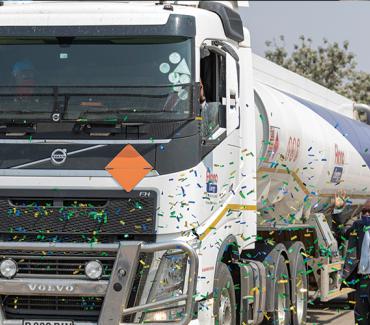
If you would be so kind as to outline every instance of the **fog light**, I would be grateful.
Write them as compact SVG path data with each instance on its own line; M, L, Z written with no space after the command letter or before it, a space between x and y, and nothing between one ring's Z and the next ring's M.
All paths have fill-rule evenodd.
M168 309L156 311L152 311L145 313L144 319L144 323L166 322L180 321L185 315L185 306L180 306L176 307L173 307Z
M101 278L103 274L103 266L101 262L97 260L93 260L95 261L90 261L86 263L85 268L85 272L86 276L92 280L97 280Z
M1 261L0 266L0 272L2 276L9 279L13 278L16 274L18 269L17 264L14 260L10 259L5 259Z
M167 321L168 319L168 315L166 311L157 311L159 312L154 312L150 314L152 322L153 321ZM148 318L149 320L149 317Z

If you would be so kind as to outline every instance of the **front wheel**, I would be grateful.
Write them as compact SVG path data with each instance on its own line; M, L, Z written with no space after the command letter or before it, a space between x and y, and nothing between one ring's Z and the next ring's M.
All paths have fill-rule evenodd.
M234 286L232 276L226 264L220 263L217 270L215 275L214 286L214 305L215 325L236 325L236 302Z

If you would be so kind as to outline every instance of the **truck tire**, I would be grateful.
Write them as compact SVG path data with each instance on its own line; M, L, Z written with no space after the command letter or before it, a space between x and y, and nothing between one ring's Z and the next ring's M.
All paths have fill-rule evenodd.
M234 285L232 276L226 264L219 262L215 276L214 285L214 309L215 325L236 325L236 302Z
M274 311L268 313L264 319L263 324L267 325L290 325L290 287L288 277L288 270L283 256L280 253L278 259L276 262L277 267L276 270L276 277L274 280L275 287L274 304Z
M291 285L291 300L293 308L292 317L292 325L299 325L306 324L307 311L308 293L308 282L306 273L306 269L303 257L301 253L303 244L297 242L292 245L288 248L290 265Z

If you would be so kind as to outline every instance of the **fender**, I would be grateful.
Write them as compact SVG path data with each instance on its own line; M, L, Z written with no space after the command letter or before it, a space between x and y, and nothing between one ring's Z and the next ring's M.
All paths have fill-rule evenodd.
M235 236L229 235L224 241L220 247L217 257L215 268L215 273L218 268L220 263L224 263L228 265L230 269L234 284L235 285L240 284L240 268L237 262L240 256L239 248L232 246L233 243L237 244L237 240ZM240 290L239 290L234 293L235 295L237 308L236 319L238 325L240 322L240 300L241 302ZM231 260L223 262L223 258L230 253ZM213 290L212 292L212 299L213 297ZM231 247L231 249L228 253L228 251ZM216 286L213 284L213 288ZM237 248L237 253L236 251ZM215 278L214 281L215 283Z

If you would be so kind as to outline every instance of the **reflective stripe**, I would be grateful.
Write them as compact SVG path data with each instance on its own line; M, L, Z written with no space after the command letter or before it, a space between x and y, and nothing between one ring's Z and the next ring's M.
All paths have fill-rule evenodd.
M227 204L221 212L211 224L199 237L200 240L203 240L216 226L225 215L228 211L256 211L257 209L256 205L249 205L231 204Z

